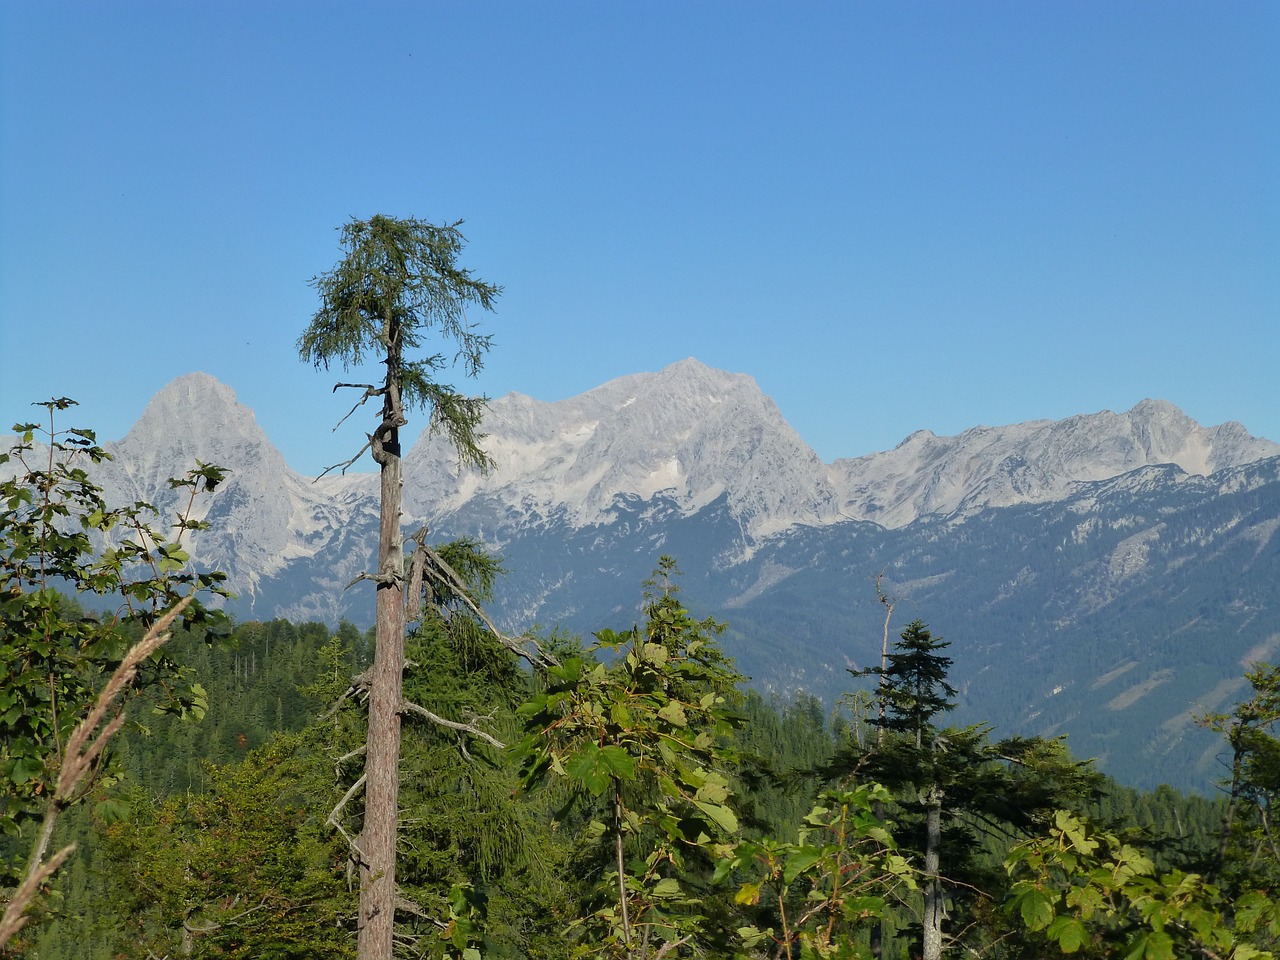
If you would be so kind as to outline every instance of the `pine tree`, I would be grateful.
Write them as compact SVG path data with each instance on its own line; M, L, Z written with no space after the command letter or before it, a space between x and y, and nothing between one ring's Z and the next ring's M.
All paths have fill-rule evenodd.
M992 886L1002 876L984 871L973 861L979 837L998 830L1008 836L1034 828L1055 809L1079 804L1093 796L1101 779L1085 765L1071 759L1060 741L1017 737L992 743L985 725L962 728L941 727L941 721L952 708L957 691L946 681L953 660L942 652L950 646L918 620L907 626L881 666L854 672L855 676L876 676L880 710L866 721L884 734L863 750L844 750L826 769L829 775L847 777L853 774L885 784L895 791L907 827L894 832L900 844L922 856L920 886L923 897L918 952L925 960L937 960L944 948L949 908L954 913L967 891Z

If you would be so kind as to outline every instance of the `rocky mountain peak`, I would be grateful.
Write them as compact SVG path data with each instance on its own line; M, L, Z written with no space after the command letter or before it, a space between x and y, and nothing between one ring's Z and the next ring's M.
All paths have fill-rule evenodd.
M545 516L561 514L577 526L608 522L615 497L666 497L689 514L724 495L751 537L762 536L798 522L819 522L834 515L832 495L821 462L792 429L750 376L715 370L690 357L656 372L623 376L574 398L547 404L514 394L493 401L485 418L486 447L498 466L487 475L459 470L444 438L425 435L407 456L406 509L425 517L447 515L478 498L499 502L508 510Z
M873 520L887 527L901 527L924 515L974 511L982 508L1061 499L1078 483L1107 480L1144 467L1171 464L1190 474L1205 475L1280 454L1280 444L1250 436L1239 423L1204 428L1168 401L1146 399L1120 415L1106 410L1056 421L1042 420L997 427L974 427L955 437L941 437L919 430L890 451L832 464L831 481L839 493L843 516Z
M172 380L151 399L140 418L120 442L109 444L123 473L137 485L138 494L164 487L168 478L184 475L198 460L220 464L237 476L252 476L265 483L274 475L276 484L289 467L257 422L253 411L238 402L235 391L207 373L193 372Z

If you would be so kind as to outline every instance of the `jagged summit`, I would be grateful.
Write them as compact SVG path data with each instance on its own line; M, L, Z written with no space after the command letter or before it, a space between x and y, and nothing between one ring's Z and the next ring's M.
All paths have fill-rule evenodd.
M329 478L317 483L294 472L257 422L253 411L239 402L233 390L208 374L196 372L174 379L153 397L141 416L121 442L103 444L114 458L100 467L96 478L112 502L149 501L167 518L186 508L186 492L169 489L168 478L184 476L198 460L225 468L228 475L214 497L195 500L195 518L208 521L211 528L189 539L205 566L229 573L229 588L250 602L262 581L295 562L332 552L332 566L341 571L366 565L366 556L343 556L336 546L350 537L368 536L354 518L377 515L374 488L368 476ZM331 620L340 603L339 598L310 598L292 614Z
M797 522L820 523L834 516L834 500L820 460L803 442L750 376L715 370L690 357L654 373L623 376L576 397L549 404L513 393L492 402L485 418L486 448L498 465L488 475L458 470L444 438L424 435L407 456L406 508L422 515L448 515L476 498L492 500L507 509L546 515L560 511L578 525L608 522L615 499L620 495L647 500L660 494L675 502L684 513L692 513L723 496L752 536L764 536Z
M1167 400L1145 399L1123 414L1108 411L994 427L978 426L952 437L917 430L890 451L824 464L794 431L751 376L714 369L690 357L655 372L624 375L575 397L550 403L514 392L491 402L483 427L496 468L487 474L460 469L445 437L425 433L406 456L406 517L433 521L465 511L489 515L493 530L517 517L527 523L555 516L576 527L612 523L620 499L647 502L660 498L688 516L723 497L748 542L760 540L795 526L821 526L855 518L897 528L924 516L1064 498L1076 484L1109 479L1145 467L1171 463L1189 474L1203 475L1280 454L1280 444L1253 437L1237 422L1204 428ZM205 373L178 377L158 393L116 451L136 497L189 467L195 458L230 466L240 483L278 500L287 486L301 483L232 390ZM366 477L333 478L307 494L365 496Z
M978 426L952 437L939 437L928 431L916 431L891 451L833 463L831 481L839 492L842 514L848 518L872 520L889 527L900 527L922 516L1060 499L1069 494L1075 484L1109 479L1145 467L1172 463L1188 474L1205 475L1280 454L1280 444L1252 436L1236 422L1205 428L1167 401L1146 399L1121 415L1107 410L1057 421L1039 420L998 427Z
M251 472L278 476L288 469L281 455L258 424L252 410L238 402L235 391L207 373L195 372L176 378L156 393L123 440L110 445L121 467L144 490L189 470L195 459L223 464L237 473Z

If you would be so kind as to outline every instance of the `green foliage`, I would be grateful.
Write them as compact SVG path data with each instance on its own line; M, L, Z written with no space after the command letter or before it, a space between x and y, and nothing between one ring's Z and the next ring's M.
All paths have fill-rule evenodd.
M1211 867L1211 876L1233 896L1242 900L1261 892L1272 893L1280 887L1280 833L1274 820L1280 801L1280 666L1258 662L1246 674L1253 695L1237 705L1231 715L1211 715L1200 719L1202 724L1224 735L1231 752L1231 778L1226 784L1228 800L1217 852ZM1280 950L1280 929L1272 929L1268 946Z
M734 731L733 742L736 759L733 781L746 836L787 836L799 825L814 803L821 785L817 770L830 761L837 741L827 724L825 705L815 697L801 692L789 703L775 697L767 701L755 690L745 690L739 710L742 725Z
M717 866L717 880L735 873L741 878L735 901L747 909L767 901L774 924L762 930L755 922L737 928L744 947L754 955L805 960L870 956L863 943L855 939L853 933L884 914L890 897L900 888L915 889L915 878L905 858L898 854L890 833L875 811L892 797L882 786L874 785L825 792L805 819L794 844L769 838L742 842Z
M623 632L601 631L587 657L571 657L548 669L545 688L520 708L526 734L512 753L522 764L524 789L533 789L550 777L565 781L589 810L582 832L585 861L604 871L590 913L576 921L577 955L626 957L673 956L694 950L703 927L700 901L689 882L691 860L727 854L740 826L730 796L725 737L733 727L727 704L738 678L713 638L723 629L713 621L696 621L676 598L674 562L664 556L650 586L644 626ZM599 652L615 657L611 665L590 659Z
M937 949L958 928L968 927L970 943L994 946L1004 938L1000 918L991 914L988 898L1003 886L999 863L1011 838L1038 830L1053 809L1084 802L1095 795L1100 778L1085 764L1072 760L1062 742L1020 737L992 743L987 727L943 728L937 724L951 708L956 691L946 680L953 661L941 653L948 645L917 620L906 627L884 666L854 672L855 676L876 676L879 682L873 696L880 709L866 721L877 735L849 743L824 769L833 778L860 777L883 783L893 791L893 800L883 808L896 820L895 836L902 848L920 856L923 922L919 930L920 952L925 953L925 932L931 933L931 949Z
M874 675L879 678L878 694L881 706L880 715L869 722L883 730L911 735L917 747L932 748L927 735L933 733L933 718L953 709L956 691L946 680L953 661L939 652L949 645L940 638L934 638L923 622L916 619L903 630L891 653L886 654L887 664L861 671L851 671L855 676Z
M463 949L483 949L487 956L554 956L563 942L555 922L567 910L562 893L562 850L545 826L545 811L518 793L518 772L502 750L461 730L416 717L406 727L402 752L401 820L412 825L398 856L399 884L430 919L409 919L401 929L416 933L427 956L455 956ZM405 697L453 723L479 727L507 741L518 733L515 709L529 695L529 679L510 650L503 646L480 620L456 584L430 575L424 577L422 614L406 645ZM500 563L474 541L460 540L438 546L434 552L460 577L471 601L488 599Z
M200 680L208 696L208 709L198 724L168 714L146 717L122 731L117 770L124 781L159 796L206 788L209 764L224 765L243 760L248 752L264 746L275 733L298 733L311 724L349 686L350 678L364 667L368 640L348 622L340 625L336 632L320 623L293 624L283 619L265 622L251 621L237 624L227 638L213 645L187 633L177 633L166 649Z
M1065 811L1059 811L1046 834L1023 842L1012 849L1005 863L1013 882L1006 903L1006 910L1062 953L1089 957L1123 957L1127 960L1172 960L1176 957L1229 957L1238 960L1270 960L1274 955L1251 944L1249 935L1263 931L1273 937L1280 928L1280 906L1259 891L1232 900L1200 875L1176 870L1160 875L1145 852Z
M1000 960L1069 956L1270 958L1280 932L1274 833L1279 671L1263 663L1250 671L1253 698L1205 723L1224 735L1234 757L1229 802L1195 802L1170 790L1098 792L1097 777L1058 741L1013 738L992 742L987 727L943 727L952 699L945 645L918 622L909 626L868 695L867 728L828 730L821 702L802 696L788 704L735 693L738 677L717 643L722 625L693 617L676 598L674 562L664 558L646 596L643 624L623 632L602 630L588 650L553 640L561 664L529 676L471 603L488 597L501 566L472 541L434 548L459 582L427 567L408 642L403 695L449 725L405 713L397 884L404 899L396 934L417 956L439 958L706 957L904 959L914 947L894 938L919 912L930 881L946 904L948 949ZM126 955L345 957L353 953L355 895L344 875L350 848L325 820L361 774L364 709L358 673L367 661L370 639L346 624L338 631L279 622L243 624L221 645L206 644L198 621L165 649L208 687L202 723L177 723L184 701L159 698L149 739L133 733L118 769L138 784L128 795L99 793L70 827L79 839L106 837L65 873L59 913L23 946L46 960ZM53 610L46 634L62 682L84 700L161 602L142 588L120 593L114 614L89 618L53 587L91 582L100 531L87 475L39 484L26 466L30 493L7 505L10 528L17 508L63 497L66 513L50 512L49 550L81 559L82 580L54 573L44 607L18 599L40 594L30 577L0 596L7 610ZM195 588L180 550L140 539L113 542L120 577ZM930 806L940 813L940 868L922 871ZM354 836L363 824L359 789L335 817ZM198 465L191 490L218 484L217 469ZM92 461L90 437L86 448L68 442L64 453ZM19 565L9 546L7 537L0 575ZM1088 806L1106 821L1094 827L1078 813ZM506 752L476 733L517 745ZM153 547L128 559L129 542Z
M367 356L387 362L387 386L380 391L370 388L365 397L383 393L385 415L403 422L401 407L429 409L432 428L443 428L464 461L481 467L488 462L480 446L478 429L485 404L484 398L470 398L435 380L437 372L461 360L468 377L477 375L492 338L474 332L465 314L471 304L490 311L502 288L481 281L456 263L466 242L459 229L461 221L439 226L413 218L399 219L378 215L366 221L354 220L340 228L345 257L330 271L311 281L321 296L321 306L297 343L302 360L327 369L333 361L347 367L363 363ZM405 351L419 349L432 329L457 347L453 357L438 353L414 360L405 359Z
M200 490L212 490L225 478L223 469L203 463L170 485L191 492L172 539L153 527L156 510L144 502L112 508L89 476L92 466L109 458L88 429L57 429L54 416L75 404L64 397L39 404L49 412L46 424L17 423L18 444L0 459L14 473L0 481L0 834L14 836L37 817L45 823L27 866L33 871L41 862L59 812L85 797L106 763L105 744L119 726L127 699L151 691L156 710L199 717L207 706L206 692L161 648L119 674L122 685L94 707L135 641L183 598L199 591L225 595L222 574L193 572L181 537L203 525L191 517ZM221 619L197 603L189 603L181 617L181 627L207 634L221 632ZM99 600L115 608L102 616L87 614L69 596ZM16 877L17 863L7 858L3 866L5 881Z
M326 790L317 730L305 735L280 735L236 764L210 768L208 791L180 794L159 803L142 791L130 797L134 815L106 827L106 843L115 868L127 876L129 882L118 886L114 914L116 941L140 954L241 958L353 957L354 910L347 888L337 869L346 855L310 799Z
M403 909L398 912L396 936L423 957L471 957L476 950L490 957L558 957L564 940L556 923L568 912L563 879L563 853L542 806L516 796L518 773L503 751L475 733L510 739L518 729L514 708L527 697L530 677L519 669L516 657L489 631L470 602L486 597L501 566L474 541L463 540L436 546L433 552L462 580L459 584L427 569L414 628L407 639L403 693L406 704L426 705L432 717L406 710L400 761L398 887ZM362 676L353 680L347 651L336 639L319 654L326 667L307 693L331 707L312 727L322 739L314 761L322 787L311 794L351 838L364 829L363 795L358 784L363 773L366 708Z

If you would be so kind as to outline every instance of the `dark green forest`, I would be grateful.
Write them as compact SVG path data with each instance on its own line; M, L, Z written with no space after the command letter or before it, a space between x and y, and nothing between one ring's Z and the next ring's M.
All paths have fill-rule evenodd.
M1059 950L1083 956L1131 956L1138 937L1152 938L1141 896L1180 905L1190 878L1198 876L1196 911L1209 904L1237 945L1274 946L1265 922L1242 938L1231 907L1252 890L1270 890L1277 864L1256 782L1215 798L1130 790L1092 773L1055 742L998 742L987 729L945 725L945 646L912 623L893 649L883 690L864 684L836 710L809 696L782 703L743 687L716 639L719 625L690 619L670 581L649 596L648 622L583 644L575 638L544 637L560 666L536 675L482 634L441 621L419 631L409 643L408 690L444 717L482 724L506 749L425 722L406 732L401 822L406 897L416 905L401 918L403 955L430 957L656 956L660 947L628 954L619 921L614 839L622 839L629 922L680 957L918 956L928 881L936 874L945 902L944 953L1036 958ZM239 624L217 641L187 630L170 641L168 654L201 679L208 705L201 718L137 709L97 787L66 818L59 837L79 844L10 952L34 958L356 956L347 846L329 816L353 782L362 707L351 683L368 664L372 637L351 627L276 622ZM1142 891L1087 885L1070 856L1131 865ZM932 784L940 784L939 864L924 871ZM1170 932L1171 956L1220 955L1193 932ZM20 864L31 834L25 829L5 843L6 864ZM1074 890L1097 894L1091 915L1070 897ZM927 738L949 744L942 762ZM358 827L358 803L344 821ZM624 815L610 818L616 794Z

